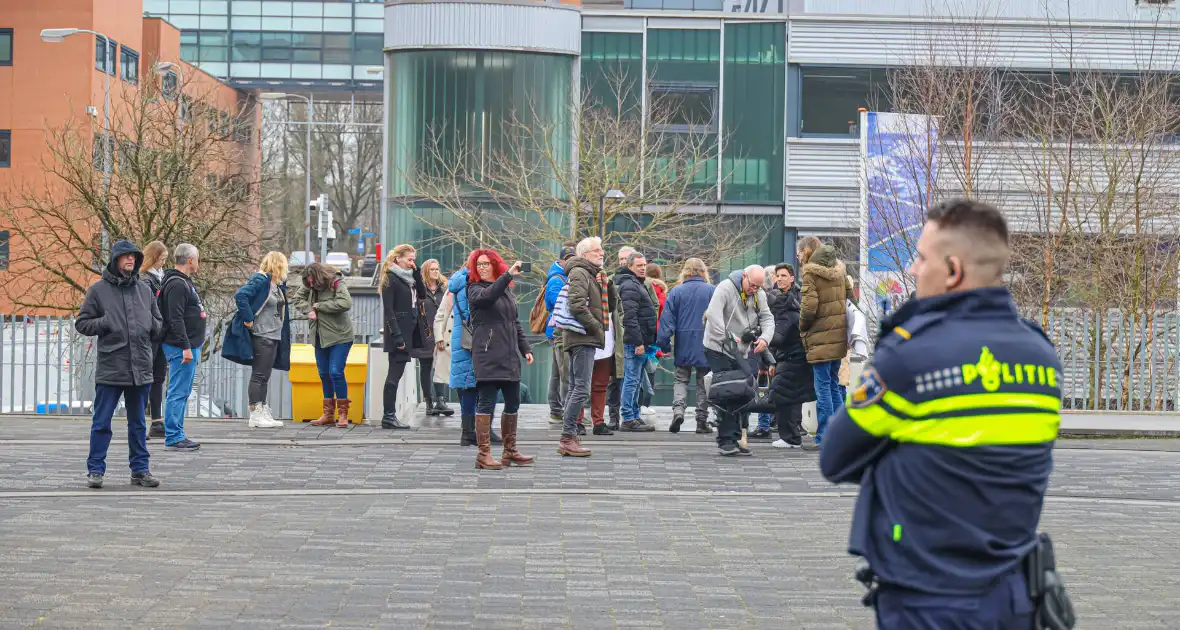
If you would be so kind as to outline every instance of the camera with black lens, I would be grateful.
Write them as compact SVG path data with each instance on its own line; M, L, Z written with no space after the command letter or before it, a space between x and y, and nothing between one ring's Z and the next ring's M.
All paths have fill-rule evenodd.
M743 332L740 338L743 344L753 344L758 338L761 331L757 328L750 328Z

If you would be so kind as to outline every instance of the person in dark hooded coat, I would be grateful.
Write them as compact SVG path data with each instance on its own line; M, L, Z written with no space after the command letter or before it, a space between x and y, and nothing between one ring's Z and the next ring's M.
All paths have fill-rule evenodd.
M152 289L138 277L143 260L143 253L127 240L118 240L112 246L109 264L103 270L101 279L89 287L75 322L76 331L84 336L97 337L97 359L95 371L96 392L92 407L93 413L89 456L87 462L89 488L102 488L106 468L105 460L112 436L111 421L120 398L124 399L127 415L131 484L155 488L160 482L149 473L149 454L146 444L146 408L150 388L154 378L154 340L160 336L163 321Z
M806 352L798 327L800 317L801 291L795 284L794 268L786 263L775 266L775 287L770 290L769 306L775 320L774 334L769 347L776 361L774 378L771 385L771 399L775 403L779 438L772 445L778 448L796 448L801 446L804 432L802 425L802 404L816 400L813 378L813 371L807 360Z

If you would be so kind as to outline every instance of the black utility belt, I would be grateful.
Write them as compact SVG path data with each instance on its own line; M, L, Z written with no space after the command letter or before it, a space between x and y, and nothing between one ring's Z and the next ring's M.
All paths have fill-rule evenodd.
M1035 630L1071 630L1076 623L1076 614L1056 567L1055 556L1050 536L1045 533L1039 533L1036 547L1022 561L1021 569L1026 579L1029 596L1035 606ZM858 561L855 571L856 579L868 589L861 601L865 607L874 607L880 590L889 586L882 584L866 559L862 558Z

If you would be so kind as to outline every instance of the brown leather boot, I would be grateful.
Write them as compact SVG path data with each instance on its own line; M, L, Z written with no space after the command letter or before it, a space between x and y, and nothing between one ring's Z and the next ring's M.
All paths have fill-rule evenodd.
M351 425L348 417L351 400L347 399L336 399L336 403L337 417L336 426L340 428L347 428Z
M335 421L336 399L323 399L323 415L319 418L310 422L311 425L319 426L332 425Z
M561 456L584 457L591 456L592 452L588 449L582 447L576 436L562 435L557 451Z
M532 466L535 458L522 455L516 448L516 444L518 420L518 413L504 413L501 417L501 423L503 438L503 447L502 464L508 467L513 465L520 466Z
M488 414L476 414L475 418L476 432L478 451L476 462L476 469L499 470L503 468L503 464L493 459L491 455L491 443L490 439L491 429L491 416Z

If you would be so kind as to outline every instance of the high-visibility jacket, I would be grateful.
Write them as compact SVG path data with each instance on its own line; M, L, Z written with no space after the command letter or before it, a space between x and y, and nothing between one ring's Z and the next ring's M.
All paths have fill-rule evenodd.
M870 368L827 428L820 460L823 475L834 483L860 483L849 545L849 553L866 558L882 583L935 594L980 596L1014 570L1033 548L1052 463L1052 448L1058 433L1063 372L1052 344L1038 326L1020 318L1007 288L993 287L910 301L885 321Z

